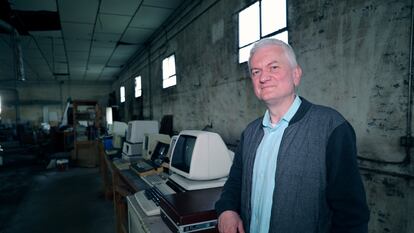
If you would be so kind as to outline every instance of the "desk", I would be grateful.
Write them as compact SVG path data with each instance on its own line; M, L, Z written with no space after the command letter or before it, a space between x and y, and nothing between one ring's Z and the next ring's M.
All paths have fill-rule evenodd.
M134 171L130 170L128 166L124 164L119 164L110 160L104 150L100 150L100 170L104 183L104 194L108 196L112 188L112 196L114 204L116 227L116 233L128 233L128 201L138 206L135 199L132 195L137 192L144 189L149 188L149 187ZM141 216L133 216L139 219L138 223L145 225L143 226L138 226L133 223L135 228L139 228L137 232L143 232L147 233L151 232L158 233L171 233L171 231L163 221L160 215L154 216L146 216L139 207L136 212Z
M130 180L123 176L130 170L124 171L121 170L113 164L113 162L109 159L107 154L102 150L100 154L100 170L103 181L103 192L105 197L113 200L114 206L116 229L116 233L128 233L128 229L127 216L128 216L126 203L125 198L139 190L138 186L128 181Z
M117 233L128 233L128 212L126 200L126 197L132 195L137 192L141 190L146 188L147 186L143 181L139 179L139 177L130 170L118 170L117 167L113 166L113 171L112 175L113 183L113 197L115 214L116 222Z
M112 176L112 167L109 160L108 160L106 155L105 154L103 143L99 143L99 170L102 178L103 184L103 194L106 200L112 200L113 198Z
M116 228L116 233L128 233L128 209L126 197L130 196L139 191L150 187L137 175L137 174L124 165L120 166L115 165L114 162L109 159L102 147L100 147L100 170L104 185L103 190L104 194L108 199L112 198L114 205ZM140 209L139 211L141 214L143 223L147 226L144 232L165 233L169 233L171 232L167 226L162 221L161 216L155 216L147 217ZM125 166L128 169L124 169Z
M128 212L128 217L133 219L128 219L129 223L127 223L131 225L131 231L128 233L147 233L151 232L158 233L171 233L170 229L165 224L162 219L159 215L153 216L146 216L144 212L139 208L139 205L134 196L128 196L127 199L129 207Z

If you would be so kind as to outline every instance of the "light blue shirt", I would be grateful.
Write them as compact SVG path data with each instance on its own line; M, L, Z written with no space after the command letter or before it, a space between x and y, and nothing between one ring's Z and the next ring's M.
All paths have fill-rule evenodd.
M294 101L286 113L276 125L272 125L269 112L268 110L266 111L262 122L262 126L264 130L264 136L256 152L256 156L254 164L252 188L252 196L251 200L252 210L250 229L250 232L255 233L268 233L269 229L272 205L273 193L275 186L275 178L278 153L281 141L284 131L288 126L290 121L297 111L302 101L297 95Z

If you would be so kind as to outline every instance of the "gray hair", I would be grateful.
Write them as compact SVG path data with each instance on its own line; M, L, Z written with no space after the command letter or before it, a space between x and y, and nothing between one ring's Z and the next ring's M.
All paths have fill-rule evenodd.
M292 68L294 68L298 65L297 63L296 56L291 46L288 44L280 40L272 38L265 38L260 40L255 43L250 51L250 55L248 61L248 65L250 70L250 64L252 56L256 53L258 49L268 46L278 46L282 48L286 57L288 60Z

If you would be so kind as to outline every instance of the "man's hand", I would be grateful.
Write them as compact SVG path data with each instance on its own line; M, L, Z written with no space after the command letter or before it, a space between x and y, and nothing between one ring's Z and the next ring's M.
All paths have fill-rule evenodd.
M218 219L218 228L220 233L245 233L243 225L243 223L237 212L228 210L220 214L219 218Z

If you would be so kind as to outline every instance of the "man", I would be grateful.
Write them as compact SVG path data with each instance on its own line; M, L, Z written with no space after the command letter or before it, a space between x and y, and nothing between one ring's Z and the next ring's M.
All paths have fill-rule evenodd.
M269 232L284 233L367 232L367 223L369 219L369 211L367 207L364 189L356 162L356 140L353 128L339 113L330 108L313 104L295 94L295 89L300 83L302 71L290 46L276 39L263 39L255 44L250 52L249 65L255 94L267 107L264 116L250 123L243 132L227 182L223 188L223 192L216 204L218 216L218 228L221 233L234 233L238 232L265 233Z

